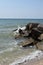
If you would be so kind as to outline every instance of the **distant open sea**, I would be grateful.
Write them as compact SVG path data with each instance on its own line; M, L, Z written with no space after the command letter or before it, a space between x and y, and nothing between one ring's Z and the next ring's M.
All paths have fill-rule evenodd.
M19 58L27 55L31 52L35 50L33 47L32 49L30 48L25 49L21 48L17 45L18 41L14 39L14 37L12 35L12 31L17 28L19 27L17 26L21 26L21 27L27 24L27 23L34 22L41 23L42 24L43 23L43 19L0 19L0 65L8 65L15 61Z

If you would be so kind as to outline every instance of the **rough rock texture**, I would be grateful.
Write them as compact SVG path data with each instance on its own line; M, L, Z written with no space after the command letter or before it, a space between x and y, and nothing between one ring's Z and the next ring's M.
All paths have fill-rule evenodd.
M30 46L30 45L36 45L36 48L39 48L39 47L41 48L43 45L40 45L41 44L41 42L43 40L43 25L40 24L38 23L30 23L26 25L26 29L22 30L20 28L18 32L19 34L15 38L20 38L20 37L23 37L26 38L27 36L28 40L26 39L26 41L23 42L21 42L21 44L23 47ZM39 44L40 43L40 44ZM41 47L40 47L41 46Z

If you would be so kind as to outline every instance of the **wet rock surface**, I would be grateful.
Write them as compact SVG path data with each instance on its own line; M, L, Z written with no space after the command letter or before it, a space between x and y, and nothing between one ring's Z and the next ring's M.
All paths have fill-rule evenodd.
M22 45L22 47L32 46L30 45L34 46L35 45L37 49L43 47L43 45L40 45L42 40L43 40L43 25L42 25L38 23L30 23L26 25L24 29L22 28L18 30L17 35L15 35L16 40L18 37L19 39L23 37L26 38L27 38L27 39L19 44L17 45ZM40 43L40 44L39 45L39 43Z

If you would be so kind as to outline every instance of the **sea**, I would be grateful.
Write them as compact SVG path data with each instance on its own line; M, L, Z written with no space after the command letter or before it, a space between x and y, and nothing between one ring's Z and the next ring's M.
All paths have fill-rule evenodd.
M23 58L28 55L32 52L34 52L36 49L33 47L23 48L18 45L18 43L21 43L19 42L20 40L21 39L16 40L12 34L13 34L12 31L18 28L18 26L22 27L29 23L33 23L31 22L37 23L35 22L43 24L43 19L0 19L0 65L16 65L12 63L15 63L13 62L17 63L17 60L21 58ZM19 61L20 63L20 60ZM22 60L21 59L21 61L22 61Z

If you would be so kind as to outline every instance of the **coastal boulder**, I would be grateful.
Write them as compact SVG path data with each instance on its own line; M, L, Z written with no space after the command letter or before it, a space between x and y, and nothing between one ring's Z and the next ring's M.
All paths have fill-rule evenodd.
M17 39L17 38L22 38L23 36L26 40L17 45L21 45L23 47L31 46L31 45L34 46L35 45L37 49L40 47L39 42L41 44L41 42L43 40L43 25L40 24L38 23L30 23L25 26L26 26L18 29L18 30L15 31L16 32L15 38ZM26 39L27 38L27 39Z

